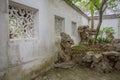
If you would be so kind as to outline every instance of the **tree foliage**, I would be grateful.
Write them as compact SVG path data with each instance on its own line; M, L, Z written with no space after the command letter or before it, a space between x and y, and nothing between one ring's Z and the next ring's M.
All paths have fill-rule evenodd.
M112 9L117 6L117 3L120 2L120 0L68 0L70 4L71 3L75 3L74 4L82 2L86 4L84 5L87 6L92 14L94 14L95 11L97 11L99 18L99 22L97 26L96 30L97 34L96 32L94 43L95 43L100 29L102 22L102 18L103 14L107 8L111 8Z
M82 4L76 6L81 6L81 5L85 7L88 7L92 14L93 12L93 15L96 10L98 11L102 9L102 13L103 12L108 8L108 9L112 9L116 7L118 4L116 3L120 2L120 0L67 0L71 3L75 3L74 4L80 3Z

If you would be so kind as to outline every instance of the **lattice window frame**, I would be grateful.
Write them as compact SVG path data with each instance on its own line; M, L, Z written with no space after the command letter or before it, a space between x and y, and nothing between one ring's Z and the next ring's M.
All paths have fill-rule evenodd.
M64 32L65 30L65 19L62 17L55 15L55 32L56 36L60 36L60 32ZM60 21L61 23L61 24L56 22L56 21ZM60 26L57 26L58 25Z
M29 39L34 38L35 34L35 30L34 25L35 24L34 21L35 23L34 19L36 11L27 7L23 7L21 4L21 6L13 5L9 5L9 27L10 25L9 30L9 38L12 39Z

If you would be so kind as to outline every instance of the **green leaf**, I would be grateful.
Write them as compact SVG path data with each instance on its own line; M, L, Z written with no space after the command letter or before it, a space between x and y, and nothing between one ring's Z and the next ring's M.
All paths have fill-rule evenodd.
M81 0L72 0L74 3L81 2Z
M90 4L90 8L89 8L92 14L94 14L94 6L91 2Z
M85 6L85 7L91 4L89 3L91 2L87 2Z
M95 0L96 5L99 7L101 6L100 0Z

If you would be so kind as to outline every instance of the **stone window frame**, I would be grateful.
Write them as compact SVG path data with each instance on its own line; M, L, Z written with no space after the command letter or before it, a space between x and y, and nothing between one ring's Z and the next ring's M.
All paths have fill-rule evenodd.
M62 20L61 32L65 32L65 18L57 15L54 16L54 20L55 28L54 26L56 36L60 36L60 31L59 34L56 34L56 25L55 21L56 23L56 18L58 18Z
M11 1L10 0L9 5L12 5L14 7L18 7L22 9L25 9L33 11L34 16L33 21L34 19L33 24L34 22L33 27L34 30L33 31L33 36L32 37L24 38L10 38L10 31L9 29L8 35L9 33L9 39L12 40L20 40L33 39L37 38L38 34L39 26L39 10L30 6L18 3ZM9 28L10 29L10 25ZM8 7L8 9L9 9L9 8Z
M73 21L71 21L71 32L72 36L75 36L77 29L77 22ZM73 28L73 23L75 26L74 30Z

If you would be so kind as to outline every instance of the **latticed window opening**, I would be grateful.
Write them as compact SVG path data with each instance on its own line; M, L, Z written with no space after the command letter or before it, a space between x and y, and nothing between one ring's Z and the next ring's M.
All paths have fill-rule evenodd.
M60 36L60 33L64 31L65 25L65 23L64 18L57 16L55 16L55 32L56 36Z
M12 39L27 38L32 38L34 35L34 11L33 11L30 9L21 8L16 6L11 6L10 4L9 9L9 26L10 24L9 33L9 38Z

